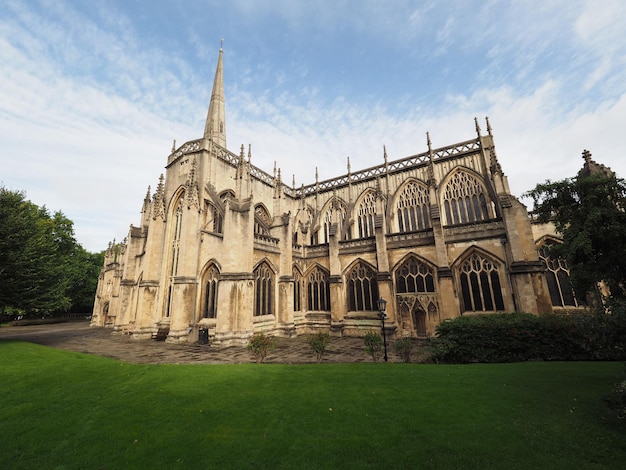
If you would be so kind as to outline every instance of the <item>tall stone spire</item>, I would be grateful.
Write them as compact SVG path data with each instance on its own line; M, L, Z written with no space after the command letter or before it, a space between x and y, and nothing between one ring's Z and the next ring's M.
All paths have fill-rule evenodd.
M207 117L205 126L204 137L210 139L221 147L226 148L226 138L225 105L224 93L223 70L223 48L221 47L219 51L219 55Z

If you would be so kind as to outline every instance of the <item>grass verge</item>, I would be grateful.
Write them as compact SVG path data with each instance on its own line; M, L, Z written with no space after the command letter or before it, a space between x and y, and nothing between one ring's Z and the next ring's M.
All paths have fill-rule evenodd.
M626 464L626 430L623 423L612 416L601 400L623 375L623 363L534 363L451 365L384 364L380 363L284 365L268 364L214 365L133 365L105 358L79 354L18 342L0 342L3 364L0 370L0 432L3 439L0 468L118 469L123 468L457 468L534 468L624 468Z

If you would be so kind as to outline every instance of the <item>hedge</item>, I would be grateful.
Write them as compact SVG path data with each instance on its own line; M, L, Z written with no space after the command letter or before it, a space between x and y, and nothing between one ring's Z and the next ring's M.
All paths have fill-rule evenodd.
M566 315L547 314L538 316L524 313L507 313L464 316L442 322L437 328L437 337L432 340L432 351L437 361L456 363L491 362L512 362L536 360L552 361L557 360L626 360L626 323L624 315L596 315L588 314Z

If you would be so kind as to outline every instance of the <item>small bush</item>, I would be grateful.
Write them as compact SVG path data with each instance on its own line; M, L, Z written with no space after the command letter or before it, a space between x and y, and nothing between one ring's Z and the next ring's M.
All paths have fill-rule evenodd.
M395 351L402 359L405 364L411 362L411 354L414 348L414 344L411 338L405 337L407 338L401 338L397 339L394 343L394 347Z
M451 349L455 346L449 339L436 337L434 338L429 338L427 349L427 360L433 361L437 364L444 362Z
M373 331L370 331L365 334L364 339L366 350L371 356L374 362L377 362L380 358L383 344L383 340L380 334Z
M270 351L276 349L276 343L275 339L262 333L255 333L249 340L247 345L247 349L251 352L257 363L261 363L265 358Z
M327 347L330 341L330 335L327 333L320 332L308 338L308 343L311 349L316 355L316 362L320 363Z

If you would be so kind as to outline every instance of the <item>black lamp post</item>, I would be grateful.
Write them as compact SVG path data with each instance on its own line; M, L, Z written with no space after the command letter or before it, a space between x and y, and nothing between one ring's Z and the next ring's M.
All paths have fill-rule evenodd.
M382 325L382 330L384 345L384 361L387 362L388 360L386 339L385 324L386 312L385 314L386 306L387 301L380 297L377 301L378 311L378 315L381 321Z

